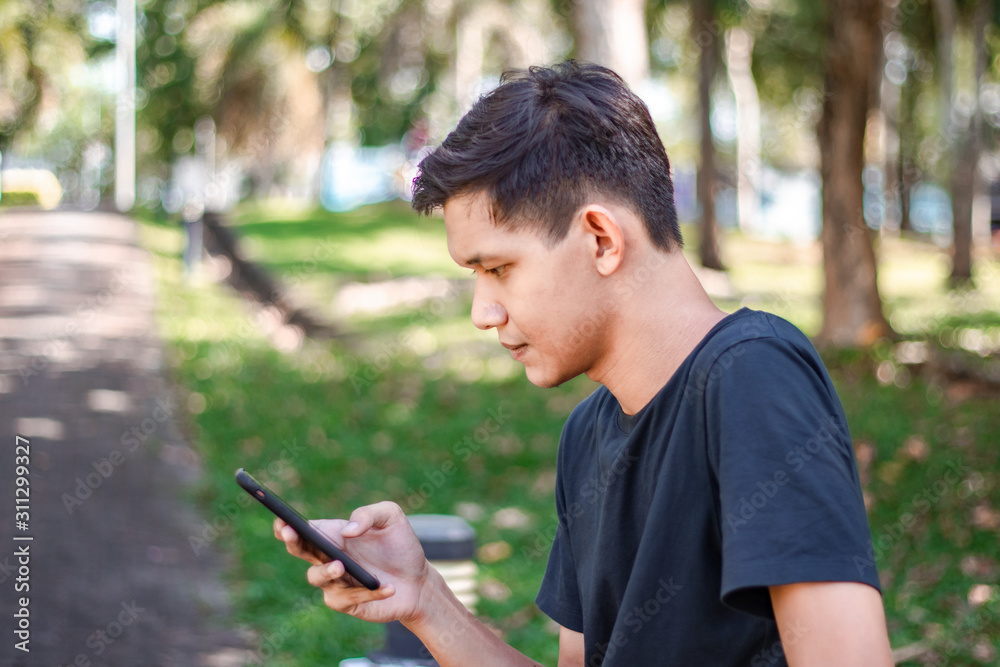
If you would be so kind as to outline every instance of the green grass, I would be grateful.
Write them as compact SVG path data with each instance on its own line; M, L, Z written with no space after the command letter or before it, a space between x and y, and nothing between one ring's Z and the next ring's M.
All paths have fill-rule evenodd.
M478 612L514 646L546 664L555 664L557 643L553 626L533 605L556 519L552 497L557 436L569 410L595 387L583 377L554 390L537 389L495 343L495 335L477 331L468 320L468 294L460 293L410 309L353 316L337 323L358 335L347 342L308 342L296 352L277 352L256 324L258 316L223 285L186 285L180 270L181 233L174 225L145 221L142 238L153 253L159 284L159 321L175 383L187 394L191 441L202 455L207 473L196 499L210 525L203 538L232 558L228 574L239 621L257 630L267 665L326 665L373 650L381 643L381 628L331 612L304 579L305 564L288 556L272 536L267 512L247 505L231 474L240 465L258 474L311 516L342 516L358 505L391 498L411 512L461 513L471 519L483 549L480 564L484 596ZM997 528L990 523L1000 501L996 397L962 379L935 378L900 359L896 348L886 345L869 352L827 355L859 449L893 646L922 641L954 664L993 664L999 644ZM330 319L337 315L329 305L344 283L410 275L465 277L448 259L441 220L416 218L401 205L392 203L345 214L245 209L235 219L250 253L292 287L292 297ZM995 262L980 262L981 290L955 297L942 290L946 264L940 251L918 243L890 240L882 245L881 286L894 325L909 338L928 336L961 351L961 342L1000 340L1000 283ZM820 266L816 249L766 243L731 235L723 240L736 297L718 301L728 311L745 304L779 313L813 334L819 327ZM990 585L994 602L970 605L970 590ZM504 416L500 430L487 434L481 428L490 414Z

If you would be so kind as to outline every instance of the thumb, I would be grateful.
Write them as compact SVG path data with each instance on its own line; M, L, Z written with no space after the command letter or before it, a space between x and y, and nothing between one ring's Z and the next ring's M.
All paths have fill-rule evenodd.
M351 515L350 520L344 527L340 533L345 537L357 537L372 529L384 528L401 520L405 521L405 516L397 503L387 501L358 508Z

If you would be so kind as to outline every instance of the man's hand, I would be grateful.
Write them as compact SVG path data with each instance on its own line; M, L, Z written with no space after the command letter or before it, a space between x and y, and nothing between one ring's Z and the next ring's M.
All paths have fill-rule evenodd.
M328 536L363 567L379 578L383 586L372 592L347 576L340 561L326 563L326 558L303 543L293 529L279 519L274 522L275 537L285 542L290 553L312 564L307 573L308 581L323 590L325 603L333 609L373 622L401 621L420 638L442 667L465 667L472 664L487 667L540 666L503 642L468 611L448 588L443 578L427 561L418 540L400 507L393 502L383 502L355 509L349 521L325 520L310 522Z
M381 581L381 587L373 592L361 586L348 575L340 561L328 562L328 557L317 552L301 540L292 528L279 519L274 522L275 537L285 542L288 552L312 564L307 573L309 583L323 590L325 603L333 609L371 622L406 621L418 618L421 589L426 583L430 567L426 560L421 546L400 507L389 501L359 508L352 513L350 520L320 520L310 522Z
M877 590L865 584L853 582L809 582L769 587L770 595L785 655L790 667L891 667L893 663L881 597Z

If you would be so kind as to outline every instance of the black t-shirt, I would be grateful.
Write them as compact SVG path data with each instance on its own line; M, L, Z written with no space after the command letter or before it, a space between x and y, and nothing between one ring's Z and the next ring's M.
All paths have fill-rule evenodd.
M575 409L565 425L559 447L556 497L559 525L537 602L540 609L561 625L584 634L588 665L676 665L743 666L786 665L767 586L812 581L857 581L879 588L878 576L869 559L871 539L845 415L822 362L808 339L792 325L774 315L743 309L718 323L649 403L634 416L624 414L614 396L602 386Z

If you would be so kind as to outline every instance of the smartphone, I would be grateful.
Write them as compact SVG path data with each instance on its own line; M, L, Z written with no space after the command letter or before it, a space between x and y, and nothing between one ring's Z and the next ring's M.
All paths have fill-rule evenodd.
M347 573L368 589L375 590L381 586L379 580L363 568L346 554L327 536L310 524L305 517L285 502L276 494L253 477L242 468L236 470L236 480L242 488L294 529L301 538L331 559L342 562Z

